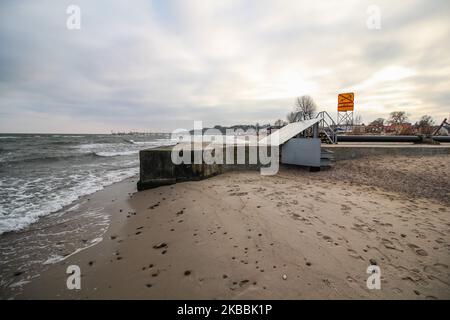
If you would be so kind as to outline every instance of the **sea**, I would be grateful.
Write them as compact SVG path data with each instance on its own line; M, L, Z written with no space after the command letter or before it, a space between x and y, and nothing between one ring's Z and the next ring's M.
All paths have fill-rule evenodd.
M75 252L100 240L108 225L110 217L99 208L89 211L77 212L79 199L102 189L111 184L136 176L139 171L139 150L175 144L168 134L139 135L85 134L0 134L0 298L9 298L1 294L10 289L20 287L37 275L26 271L40 269L35 266L54 263L63 259L71 251ZM89 233L91 240L82 239L85 243L79 241L83 233ZM65 254L59 256L57 246L60 242ZM70 226L64 229L54 227L62 224ZM71 239L79 244L62 243ZM71 225L77 225L77 230L72 230ZM74 236L67 235L72 231Z

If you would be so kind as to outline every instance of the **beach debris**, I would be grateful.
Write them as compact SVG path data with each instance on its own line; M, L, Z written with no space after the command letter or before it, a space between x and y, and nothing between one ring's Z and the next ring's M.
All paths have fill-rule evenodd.
M160 243L156 245L153 246L154 250L155 249L167 248L169 246L165 243L163 242L161 243Z
M372 259L369 259L370 264L373 265L377 265L377 264L376 260L371 258Z
M184 273L185 276L189 276L191 273L191 271L190 270L186 270Z
M283 280L287 280L287 275L285 274L283 274L282 277Z
M306 262L307 267L308 266L311 266L312 265L311 262Z

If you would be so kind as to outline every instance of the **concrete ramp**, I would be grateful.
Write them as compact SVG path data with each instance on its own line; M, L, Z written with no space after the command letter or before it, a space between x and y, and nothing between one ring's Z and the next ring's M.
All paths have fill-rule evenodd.
M312 119L300 121L288 124L270 135L263 138L259 141L260 144L267 145L278 146L283 144L293 137L307 129L322 120L319 118L315 118L317 119Z

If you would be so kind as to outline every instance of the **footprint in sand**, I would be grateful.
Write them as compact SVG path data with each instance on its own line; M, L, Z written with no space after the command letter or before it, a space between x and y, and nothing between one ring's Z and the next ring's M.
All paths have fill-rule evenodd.
M396 250L402 252L404 251L402 250L397 248L391 240L384 238L383 239L382 237L381 242L384 246L385 247L388 249Z
M408 247L412 249L417 255L422 256L428 256L427 250L426 252L424 249L422 249L416 245L410 243L409 245L408 243Z
M147 208L151 210L152 210L160 205L160 202L157 202L157 203L149 207Z
M358 252L350 248L347 248L347 250L350 254L348 255L353 258L358 259L364 260L364 258L360 255L357 253Z
M400 288L393 288L392 290L395 292L393 293L400 294L403 292Z
M158 270L151 274L152 277L157 277L159 275L160 271Z

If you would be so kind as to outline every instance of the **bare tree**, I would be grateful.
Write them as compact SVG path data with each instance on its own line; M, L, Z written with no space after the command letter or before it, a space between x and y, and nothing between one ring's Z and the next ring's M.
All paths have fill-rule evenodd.
M280 119L279 119L274 122L274 126L279 127L286 125L286 122Z
M435 122L433 118L432 117L428 115L423 115L425 116L422 116L418 124L419 124L420 127L428 127L433 126Z
M385 119L383 118L378 118L376 119L369 124L370 126L379 127L383 127L385 122Z
M405 111L395 111L390 113L390 117L388 121L391 124L401 124L405 123L408 119L408 118Z
M416 125L419 129L421 133L425 134L429 134L432 132L432 128L435 122L432 117L428 115L424 115L424 117L423 115L417 124L416 122Z
M385 120L384 118L378 118L369 123L368 127L366 128L367 132L374 133L379 133L383 132L384 128Z
M289 112L286 117L286 119L288 123L292 123L296 121L297 113L298 112Z
M317 107L314 101L310 96L306 95L299 97L296 99L295 106L296 111L300 112L301 118L304 119L311 119L314 117Z

